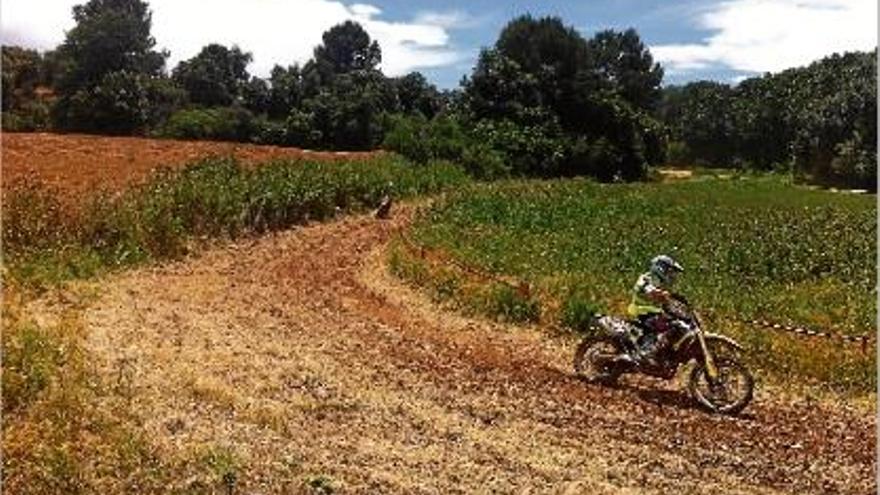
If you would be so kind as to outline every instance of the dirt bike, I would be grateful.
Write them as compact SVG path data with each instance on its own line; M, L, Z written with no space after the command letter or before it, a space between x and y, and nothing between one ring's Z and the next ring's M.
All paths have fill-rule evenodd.
M644 358L648 347L653 345L654 332L646 330L640 322L598 314L594 316L591 331L579 344L574 355L574 367L577 374L590 382L613 384L622 375L628 373L640 373L669 380L673 378L681 367L692 361L696 363L690 373L687 387L690 395L699 405L714 413L735 414L743 410L752 400L754 391L754 379L740 357L744 348L730 337L705 332L698 316L683 296L673 295L663 309L671 320L667 345L662 355L653 360Z

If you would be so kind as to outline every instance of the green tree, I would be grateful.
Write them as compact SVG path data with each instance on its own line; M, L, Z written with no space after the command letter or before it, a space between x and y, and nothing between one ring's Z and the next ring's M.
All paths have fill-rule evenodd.
M64 71L58 85L63 95L69 95L80 89L94 86L109 73L120 71L157 76L161 74L168 53L153 50L156 40L150 35L151 15L147 3L140 0L89 0L86 4L73 6L73 15L76 25L67 34L65 40L58 50L58 55L64 59Z
M370 71L375 69L381 61L381 51L377 42L372 40L360 24L352 21L346 21L331 28L322 35L322 44L316 47L314 51L314 66L324 80L329 79L338 74L343 74L355 71Z
M647 166L662 159L665 135L652 117L628 100L627 96L639 83L650 89L654 77L662 77L634 32L619 36L607 32L598 38L609 41L591 45L575 29L565 26L559 18L522 16L511 21L501 32L494 48L482 51L471 76L463 81L463 104L466 116L482 141L502 151L517 173L543 176L588 174L604 179L634 180L644 176ZM641 62L649 61L641 80L634 75L645 66L633 62L614 65L606 61L601 68L596 61L610 59L614 50L618 53L630 53Z
M440 94L435 86L429 83L421 73L417 72L413 72L393 80L396 91L397 99L401 111L407 114L413 114L418 113L430 119L439 112L442 106L442 102Z
M670 126L673 138L685 142L696 160L705 164L720 166L732 166L736 144L735 123L732 112L734 91L728 84L700 80L686 85L676 90L675 107L668 104L663 110L668 119L665 123Z
M9 111L20 106L25 103L34 100L36 87L41 84L42 76L41 72L42 58L37 51L16 46L2 46L2 111Z
M117 133L140 132L154 121L154 107L160 108L163 113L177 98L178 92L164 81L162 73L167 53L154 51L155 41L150 34L151 14L146 3L139 0L89 0L86 4L74 6L73 14L76 25L67 34L65 40L52 57L52 64L59 72L56 79L59 98L52 110L54 124L61 129Z
M590 90L592 88L576 87L576 81L580 72L588 69L588 47L586 41L574 28L565 26L559 18L547 17L536 19L528 15L512 20L503 28L495 45L498 54L516 63L519 69L530 75L537 85L538 96L541 105L547 106L563 119L563 126L568 121L571 99L576 91ZM530 100L532 95L526 95Z
M498 50L484 49L480 54L476 65L470 77L463 80L463 102L473 119L506 119L523 123L528 117L530 109L538 109L543 101L540 82L533 74L527 71L515 60L502 54Z
M250 53L243 52L236 46L230 48L217 44L208 44L197 55L190 59L179 63L172 73L173 80L187 91L191 102L205 107L228 106L242 99L245 88L249 82L250 78L246 68L253 58Z
M299 66L293 65L286 68L276 64L272 69L269 81L270 89L268 111L268 116L273 119L283 119L287 117L293 109L300 105L303 97L303 85L301 72Z
M382 141L382 117L394 92L389 95L389 86L382 73L374 72L355 72L337 75L330 84L324 85L316 96L304 100L302 109L294 109L288 119L288 130L291 135L291 143L303 146L326 147L337 149L372 149Z
M655 63L650 52L634 29L629 29L623 32L608 30L601 31L588 41L588 49L592 65L610 85L617 87L622 97L636 108L650 111L656 108L661 96L660 86L663 76L663 70L658 63Z
M59 101L55 108L65 116L64 126L82 131L114 135L140 134L163 121L177 108L181 105L185 97L184 92L165 78L148 76L123 70L109 73L97 84L87 89L79 90L70 97Z

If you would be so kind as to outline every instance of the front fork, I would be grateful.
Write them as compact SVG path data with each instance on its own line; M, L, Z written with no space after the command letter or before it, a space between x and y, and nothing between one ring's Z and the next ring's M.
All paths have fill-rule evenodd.
M718 376L718 371L714 362L714 358L709 351L705 340L701 331L697 331L696 334L698 341L701 347L704 359L707 375L711 382L714 382Z
M712 355L709 350L704 337L703 332L698 329L692 329L684 333L678 341L673 345L673 349L677 351L686 342L692 337L696 338L700 346L703 362L706 369L707 375L711 382L714 382L717 378L719 374Z

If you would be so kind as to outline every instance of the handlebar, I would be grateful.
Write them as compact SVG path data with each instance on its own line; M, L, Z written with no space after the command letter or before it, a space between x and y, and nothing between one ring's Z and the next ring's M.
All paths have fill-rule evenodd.
M670 293L670 301L669 301L663 305L663 310L674 316L685 319L691 319L693 316L693 311L687 299L683 295L679 294ZM683 308L677 307L679 305L683 305Z

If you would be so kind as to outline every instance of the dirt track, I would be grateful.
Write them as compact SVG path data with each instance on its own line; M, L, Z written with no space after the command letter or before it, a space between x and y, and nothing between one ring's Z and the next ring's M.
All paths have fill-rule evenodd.
M298 493L310 475L327 475L341 493L839 493L864 494L876 491L874 418L845 406L831 408L813 403L771 403L761 391L746 417L735 419L708 415L696 410L672 383L630 380L621 389L604 389L580 383L569 373L570 343L552 339L536 330L510 327L445 314L391 278L383 268L381 250L394 229L406 223L410 210L385 223L361 215L210 250L198 258L122 274L102 282L101 297L86 311L91 346L109 376L123 377L150 437L166 451L178 453L211 446L231 448L240 467L237 493Z

